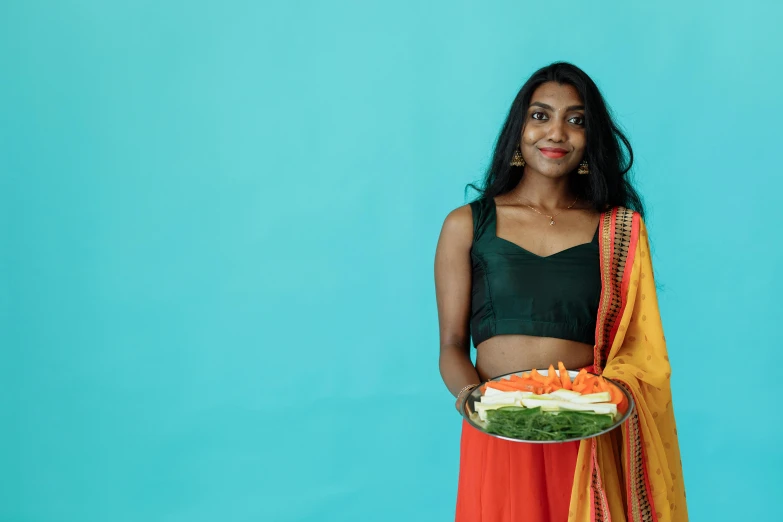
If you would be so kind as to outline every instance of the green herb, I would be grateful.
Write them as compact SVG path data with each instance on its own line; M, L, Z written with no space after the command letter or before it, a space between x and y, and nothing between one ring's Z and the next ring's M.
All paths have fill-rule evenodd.
M588 437L604 430L613 424L614 420L612 415L606 415L573 411L561 411L556 414L544 412L539 408L504 407L500 409L488 411L486 432L512 438L535 441L554 441Z

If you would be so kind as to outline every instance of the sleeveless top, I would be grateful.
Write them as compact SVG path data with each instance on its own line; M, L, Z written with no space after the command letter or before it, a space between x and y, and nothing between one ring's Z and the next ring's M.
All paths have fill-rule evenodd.
M590 243L581 244L545 257L536 255L509 241L496 237L496 206L493 198L483 198L470 204L473 215L474 235L471 252L472 266L472 285L470 329L474 346L496 335L515 334L571 340L594 345L596 324L601 288L598 239L598 229Z

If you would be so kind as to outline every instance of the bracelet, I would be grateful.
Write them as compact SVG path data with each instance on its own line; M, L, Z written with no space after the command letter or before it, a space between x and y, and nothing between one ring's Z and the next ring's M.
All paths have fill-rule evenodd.
M479 384L471 384L464 387L458 392L457 397L457 405L461 399L462 394L467 390L472 390L481 385ZM459 408L456 409L459 411Z
M470 384L464 387L458 392L457 397L458 399L466 390L470 389L474 389L474 388L479 386L479 384Z

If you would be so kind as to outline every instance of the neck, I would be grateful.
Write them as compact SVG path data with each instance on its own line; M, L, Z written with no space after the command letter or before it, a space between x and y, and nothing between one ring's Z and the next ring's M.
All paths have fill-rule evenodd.
M528 173L527 168L525 173L517 186L510 191L510 195L520 201L524 201L539 208L550 209L554 209L565 208L574 203L575 196L569 189L568 178L564 177L553 179L545 176Z

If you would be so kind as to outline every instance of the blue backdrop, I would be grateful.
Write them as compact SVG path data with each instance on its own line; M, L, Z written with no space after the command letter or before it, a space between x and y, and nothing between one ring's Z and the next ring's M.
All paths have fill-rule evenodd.
M454 515L460 420L440 379L432 260L439 229L447 212L464 203L464 184L480 178L511 100L530 72L554 60L572 60L595 78L633 141L636 154L636 179L646 199L662 313L674 370L673 385L690 511L696 521L772 520L767 510L780 493L783 456L771 414L777 411L781 277L781 130L781 5L770 2L561 2L556 6L507 1L341 2L6 0L0 4L0 238L0 518L3 522L270 521L445 521Z

